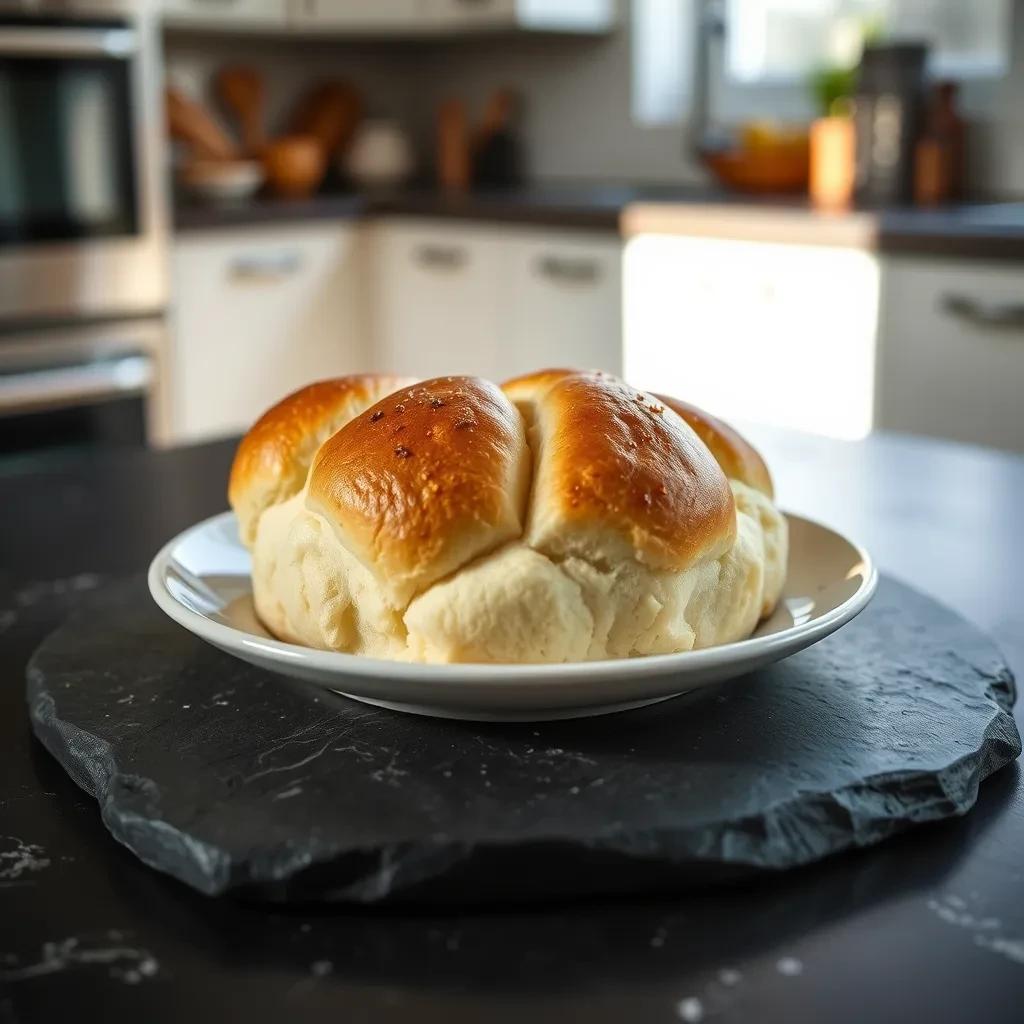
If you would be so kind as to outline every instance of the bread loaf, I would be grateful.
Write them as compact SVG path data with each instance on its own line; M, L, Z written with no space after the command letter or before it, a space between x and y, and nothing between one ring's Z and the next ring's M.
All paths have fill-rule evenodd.
M759 455L730 427L681 401L637 391L610 374L549 369L496 386L479 378L447 377L419 383L368 375L315 384L289 397L265 415L241 441L228 494L253 557L253 588L257 614L272 633L291 642L378 657L437 662L557 662L678 652L743 638L774 608L785 578L786 522L773 504L771 478Z

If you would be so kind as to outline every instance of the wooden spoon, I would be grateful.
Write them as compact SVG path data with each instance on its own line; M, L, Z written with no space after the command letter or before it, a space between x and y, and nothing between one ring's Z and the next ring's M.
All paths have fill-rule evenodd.
M263 76L254 69L243 67L225 67L217 74L216 85L219 98L238 120L244 150L250 155L258 156L266 146L265 117L266 90Z
M313 135L318 139L328 157L345 151L351 142L362 116L363 102L359 91L347 81L326 81L316 86L301 99L292 118L291 129L294 133Z
M168 87L164 98L169 131L173 138L189 143L197 156L215 160L234 160L239 156L237 148L222 128L206 109L175 88Z

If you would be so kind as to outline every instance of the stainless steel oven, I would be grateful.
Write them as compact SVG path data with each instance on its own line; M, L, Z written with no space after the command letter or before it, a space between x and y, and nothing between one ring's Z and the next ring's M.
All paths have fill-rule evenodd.
M110 0L32 2L30 7L0 0L0 322L42 317L132 314L161 311L166 301L165 212L159 158L162 135L157 30L147 4L123 6Z
M5 337L0 345L0 456L33 452L43 449L80 447L141 446L157 433L158 382L164 333L160 322L149 317L62 327L41 327Z
M114 410L131 407L123 422L155 424L147 399L155 393L167 292L166 219L161 153L163 131L157 26L148 0L0 0L0 451L33 447L52 433L58 445L73 436L127 436Z

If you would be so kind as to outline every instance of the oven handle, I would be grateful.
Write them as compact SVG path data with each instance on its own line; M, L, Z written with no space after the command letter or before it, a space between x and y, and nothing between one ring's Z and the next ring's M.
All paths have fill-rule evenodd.
M103 57L125 59L134 54L137 48L137 38L135 30L116 28L35 27L5 26L0 29L0 57Z
M150 357L143 355L129 355L115 359L57 368L33 370L0 376L0 416L34 410L85 405L144 392L153 380L153 366Z

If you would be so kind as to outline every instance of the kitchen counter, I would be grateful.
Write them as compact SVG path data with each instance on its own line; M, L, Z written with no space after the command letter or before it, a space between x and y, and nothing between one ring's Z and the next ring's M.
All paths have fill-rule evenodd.
M651 233L701 236L756 241L863 248L883 253L901 253L983 259L1024 261L1024 203L970 204L938 209L909 208L873 211L859 210L836 212L818 211L805 202L723 202L717 200L708 202L677 201L635 202L623 211L621 228L626 236Z
M887 252L1002 260L1024 260L1024 203L977 203L938 209L903 209L826 213L816 210L802 197L750 197L711 187L600 185L583 183L527 186L454 195L426 188L377 193L329 193L302 200L259 198L240 204L202 204L182 198L175 204L174 227L182 231L331 219L364 219L385 215L621 232L627 236L642 233L677 233L765 241L848 246Z
M0 466L0 1020L29 1024L78 1017L88 1005L107 1023L201 1021L438 1021L621 1022L826 1020L840 1024L895 1020L1016 1022L1024 989L1024 781L1016 765L985 781L971 814L783 875L682 896L475 911L280 907L208 899L141 864L106 833L92 798L81 792L31 735L24 703L24 666L34 647L88 592L117 577L142 572L158 546L182 527L222 509L231 442L175 451L61 456ZM990 451L881 434L857 445L759 429L751 433L769 458L784 507L824 520L864 541L884 570L933 594L993 633L1018 675L1024 671L1024 634L1017 569L1024 557L1018 510L1024 502L1024 459Z
M262 196L249 203L233 205L204 205L181 200L175 208L174 226L181 231L261 223L331 218L363 218L382 215L440 218L446 219L617 231L622 210L632 202L645 198L658 198L672 194L663 190L620 186L582 187L533 185L520 188L452 194L425 188L390 192L325 194L305 200L281 200Z

